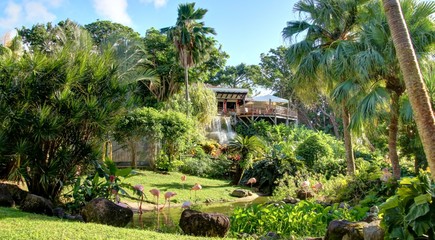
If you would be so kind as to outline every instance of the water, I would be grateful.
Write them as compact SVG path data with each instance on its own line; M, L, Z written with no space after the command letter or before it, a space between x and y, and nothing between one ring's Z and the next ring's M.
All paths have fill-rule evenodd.
M228 144L229 141L234 138L236 134L233 130L231 126L231 117L217 116L215 116L212 121L211 124L207 127L206 131L208 132L207 137L215 140L221 144Z
M136 212L134 216L133 223L129 224L129 227L135 228L152 230L156 229L160 229L161 231L175 233L180 231L178 226L180 217L183 210L179 207L164 208L159 215L159 226L157 226L157 215L156 211L148 211L144 212L141 216ZM208 213L222 213L230 217L236 207L246 207L254 204L258 204L263 203L268 201L268 197L259 197L254 200L250 202L238 202L218 203L208 204L194 205L192 209Z

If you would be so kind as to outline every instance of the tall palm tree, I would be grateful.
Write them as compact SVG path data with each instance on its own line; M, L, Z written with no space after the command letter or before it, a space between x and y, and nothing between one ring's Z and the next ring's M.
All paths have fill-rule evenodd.
M316 92L311 89L317 89L321 94L328 95L336 85L347 80L351 75L347 66L347 60L339 56L345 55L354 39L354 30L358 22L356 16L359 6L365 2L364 0L353 1L345 0L300 0L294 7L295 11L307 16L307 20L288 22L282 33L285 39L290 39L295 38L300 34L306 32L306 35L303 40L290 46L288 52L288 58L289 62L295 69L296 90L305 95L309 92ZM347 97L342 94L338 103L340 107L343 120L344 136L347 166L347 173L351 175L355 173L355 167L352 144L352 139L349 127L350 115L349 107L346 103Z
M239 154L240 159L236 162L236 172L233 179L233 184L238 185L243 176L245 170L251 167L255 159L259 156L264 153L265 145L261 139L256 136L241 136L239 135L229 142L229 150L234 153Z
M361 49L355 56L355 67L360 78L368 81L378 87L372 89L378 92L369 93L361 103L358 116L365 118L370 118L376 115L374 112L380 110L375 105L378 103L384 106L386 102L388 107L387 111L389 115L388 140L389 158L392 164L394 178L400 178L400 170L399 159L397 149L397 138L399 126L399 121L400 99L405 93L405 85L402 78L393 43L386 19L378 3L374 3L367 7L375 14L369 15L365 24L363 24L360 34L360 44ZM424 57L429 54L429 49L433 43L435 36L434 26L430 19L430 15L435 12L435 4L418 3L412 0L405 0L401 2L406 8L405 14L408 21L413 42L418 52L419 57ZM368 108L367 104L374 104ZM379 94L383 91L388 94ZM379 89L384 87L385 91Z
M432 178L435 179L435 116L431 106L430 100L419 66L411 37L405 21L404 15L402 12L400 4L398 0L383 0L383 4L390 28L400 67L402 71L404 80L413 110L418 130L422 139L423 145L431 172ZM432 3L432 8L435 8Z
M188 81L188 71L189 69L205 59L207 50L212 46L213 42L210 38L206 37L210 34L216 35L214 28L205 27L204 22L197 22L202 20L207 11L206 9L199 8L195 10L195 3L188 3L186 4L180 4L178 10L178 17L175 26L161 29L161 31L168 34L168 40L172 41L178 52L180 64L184 68L185 74L185 87L186 101L189 102Z

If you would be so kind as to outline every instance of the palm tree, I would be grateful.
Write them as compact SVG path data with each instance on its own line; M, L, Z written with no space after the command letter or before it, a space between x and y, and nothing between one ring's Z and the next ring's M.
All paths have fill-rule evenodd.
M237 185L240 184L240 180L241 180L245 170L251 167L255 159L259 156L264 153L265 144L261 139L256 136L250 136L252 137L238 135L234 139L229 142L229 148L230 152L235 153L239 155L240 159L237 160L236 167L236 172L233 179L233 184Z
M373 86L375 91L367 95L361 102L357 116L367 119L375 116L379 109L375 104L384 105L390 109L385 109L389 114L388 140L389 158L392 164L394 177L400 179L400 168L397 150L397 138L399 126L399 120L400 100L405 92L405 86L400 73L399 65L396 58L396 54L385 16L377 3L374 3L368 7L373 14L369 16L360 33L360 50L355 56L355 61L354 65L360 78L369 82ZM406 15L409 23L414 46L418 49L420 57L427 55L435 37L435 31L430 19L430 15L435 12L435 4L417 3L411 0L405 0L401 2L406 6Z
M398 59L413 110L418 130L422 139L423 145L431 172L432 178L435 179L435 116L431 106L430 100L419 66L411 37L412 36L408 30L400 4L398 0L383 0L383 4L385 12L391 32ZM435 9L435 5L428 3L426 5Z
M282 34L285 39L290 39L295 38L302 33L307 32L305 38L301 41L290 46L287 54L289 63L296 69L295 74L296 83L295 87L299 95L310 95L309 93L328 95L336 85L347 80L352 74L347 66L347 59L340 56L347 55L346 51L353 45L349 44L354 40L354 29L358 22L356 16L359 6L365 1L327 0L302 0L295 4L294 9L300 13L308 16L307 20L301 21L290 21L284 29ZM347 104L347 98L342 93L338 103L340 107L343 120L344 136L347 166L347 173L351 176L355 171L355 167L352 144L352 139L349 127L350 115L349 107ZM316 88L318 92L311 90Z
M206 9L199 8L195 10L195 3L188 3L186 4L180 4L178 10L178 17L175 26L161 29L161 31L168 34L168 40L172 41L176 48L178 53L180 64L184 68L185 76L185 87L186 101L189 102L188 81L188 69L205 60L206 52L214 42L210 38L206 37L210 34L216 34L214 29L209 27L205 27L204 22L197 22L202 20L207 11Z

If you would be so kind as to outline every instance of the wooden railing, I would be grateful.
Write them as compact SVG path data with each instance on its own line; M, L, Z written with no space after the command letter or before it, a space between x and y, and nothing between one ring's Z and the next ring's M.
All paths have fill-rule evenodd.
M239 107L236 109L227 109L226 113L223 112L223 108L218 108L218 112L223 115L227 115L236 114L239 116L257 116L261 115L268 116L277 116L284 117L297 118L297 113L296 111L292 109L288 109L287 107L277 106L241 106L243 107Z

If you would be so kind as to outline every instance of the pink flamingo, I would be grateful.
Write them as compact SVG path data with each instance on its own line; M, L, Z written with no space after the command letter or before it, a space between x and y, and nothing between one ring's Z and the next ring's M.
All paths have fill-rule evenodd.
M301 187L304 189L306 189L310 187L310 182L307 180L306 180L301 183Z
M312 186L313 190L316 192L318 192L323 189L323 184L319 182L316 183L316 184Z
M181 176L181 179L183 188L184 190L184 183L186 180L186 175L182 175L184 176Z
M167 192L164 194L165 198L165 205L167 200L168 203L168 213L170 209L170 198L176 195L177 195L177 193L168 191L169 192Z
M197 199L196 196L196 191L203 189L202 188L202 186L200 184L196 183L195 184L191 189L192 192L192 190L195 191L195 201ZM191 192L190 193L191 195Z
M256 178L250 178L247 182L247 184L250 184L252 190L252 185L256 183L257 182Z
M156 207L157 211L157 228L159 228L159 215L160 211L159 206L159 199L160 191L157 189L151 189L149 192L155 197L156 197L157 200L156 201L157 209Z
M142 211L142 205L144 193L143 194L144 188L143 186L138 184L139 185L135 185L134 188L136 190L140 193L141 196L139 208L139 212L140 214L144 213Z

